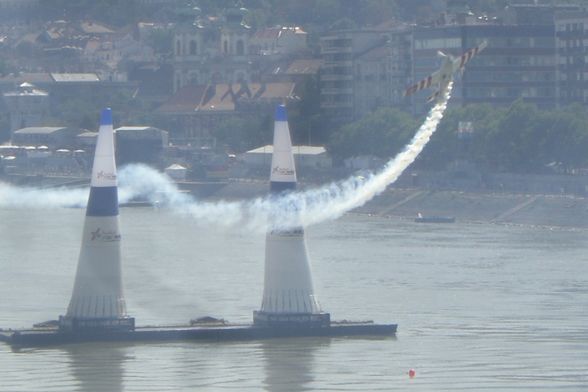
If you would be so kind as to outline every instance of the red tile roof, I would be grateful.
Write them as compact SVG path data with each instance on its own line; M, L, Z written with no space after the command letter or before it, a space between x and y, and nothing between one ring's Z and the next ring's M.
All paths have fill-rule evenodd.
M158 112L172 114L185 113L189 113L197 111L206 112L234 111L236 102L240 100L249 101L258 101L282 99L286 99L292 96L294 92L295 83L289 82L283 82L279 83L270 83L262 84L258 83L234 84L225 84L190 86L185 87L181 89L172 97L158 109Z
M316 74L319 70L323 63L323 60L319 59L299 59L293 61L287 69L285 73L290 75L295 74Z
M168 101L158 108L159 112L167 113L190 112L195 110L202 100L206 87L207 86L201 85L196 86L193 85L187 86L177 91Z

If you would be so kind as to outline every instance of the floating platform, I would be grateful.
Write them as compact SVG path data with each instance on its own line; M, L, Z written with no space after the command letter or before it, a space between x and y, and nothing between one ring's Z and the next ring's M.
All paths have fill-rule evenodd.
M394 336L397 329L397 324L375 324L371 322L343 322L333 322L328 326L315 327L287 326L274 327L270 326L259 326L248 324L223 324L188 326L153 326L137 327L131 331L102 330L74 331L76 332L62 331L55 327L12 330L0 330L0 340L12 346L23 347L51 346L76 343L95 342L146 342L169 341L234 341L261 340L274 338L299 337L379 336Z

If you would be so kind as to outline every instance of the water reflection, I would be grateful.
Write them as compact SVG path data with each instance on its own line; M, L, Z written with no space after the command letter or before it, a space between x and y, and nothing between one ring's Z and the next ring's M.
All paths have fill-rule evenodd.
M265 375L264 386L266 390L274 392L289 391L298 391L308 389L315 376L313 372L314 366L314 358L317 351L321 349L329 346L331 342L331 338L293 338L291 339L272 339L261 342L262 355L264 362Z
M122 392L124 389L124 374L123 363L128 358L127 353L128 347L111 344L103 344L94 343L90 344L76 344L63 348L69 359L69 366L72 376L77 382L79 387L78 391L87 392L100 392L104 391L115 392Z

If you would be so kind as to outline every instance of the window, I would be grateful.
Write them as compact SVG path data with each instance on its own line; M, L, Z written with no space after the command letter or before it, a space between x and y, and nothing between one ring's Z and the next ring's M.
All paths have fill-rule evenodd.
M190 42L189 51L190 55L196 55L197 53L197 44L195 40L191 40Z
M415 40L415 49L436 49L457 48L461 48L461 38L434 38L432 39L419 39Z

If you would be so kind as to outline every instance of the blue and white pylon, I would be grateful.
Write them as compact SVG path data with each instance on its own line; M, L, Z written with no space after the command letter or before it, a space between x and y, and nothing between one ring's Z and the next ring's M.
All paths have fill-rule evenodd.
M122 281L120 236L118 217L118 201L117 178L114 149L114 135L111 109L107 108L102 111L92 171L90 191L76 276L72 296L65 316L60 317L60 327L77 329L82 328L96 328L125 329L134 328L134 319L127 317Z
M320 305L315 295L303 227L284 230L270 228L266 236L264 289L261 310L254 312L254 323L260 325L297 325L318 324L323 325L329 323L329 314L321 311ZM287 119L286 109L284 105L280 105L276 108L273 143L273 151L270 178L270 193L275 196L296 189L297 179L291 140Z

